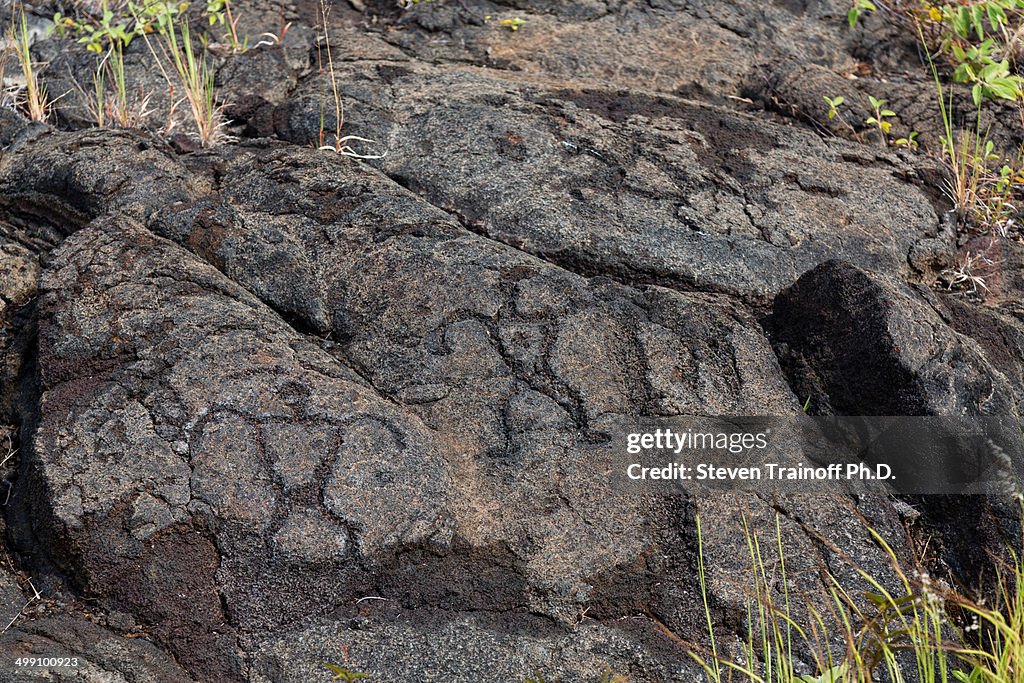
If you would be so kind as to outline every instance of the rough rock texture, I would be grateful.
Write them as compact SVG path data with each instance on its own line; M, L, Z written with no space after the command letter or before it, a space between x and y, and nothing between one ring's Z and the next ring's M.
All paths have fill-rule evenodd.
M810 132L773 126L748 115L710 105L638 90L539 85L517 76L500 78L470 70L358 62L345 68L349 96L361 103L349 119L389 153L378 165L391 177L457 216L473 231L584 274L608 274L630 281L728 293L762 303L804 271L829 258L840 258L883 272L910 273L907 257L919 242L936 236L939 221L917 171L895 156L822 140ZM310 80L298 98L283 105L284 136L296 142L311 142L320 83Z
M35 618L24 625L18 625L0 636L0 650L8 657L57 658L75 662L66 666L23 666L13 670L13 664L5 666L5 670L0 672L0 680L5 683L38 682L69 683L79 681L110 683L194 683L195 679L189 675L168 655L144 639L123 637L85 619L63 617Z
M22 362L26 354L28 341L17 332L31 314L30 304L37 291L39 275L39 264L37 255L31 250L6 237L11 231L9 226L0 225L0 299L0 424L9 424L12 420L12 403L16 390L17 381L22 371Z
M920 103L923 85L883 82L884 69L903 68L914 53L890 30L845 32L845 2L730 3L608 0L467 2L434 0L403 11L388 0L349 1L331 9L331 43L347 112L343 132L375 140L350 144L384 159L360 161L311 149L335 128L331 87L316 46L315 2L284 9L258 2L244 21L254 36L292 21L281 43L217 59L217 83L240 141L202 151L182 123L167 134L89 128L81 97L70 94L53 127L0 113L0 425L12 425L11 459L0 469L4 563L0 575L0 652L81 657L82 668L15 671L0 661L0 680L329 681L328 661L390 683L518 681L537 671L563 681L592 681L608 666L636 683L691 681L701 675L687 651L707 635L697 573L696 515L701 519L710 612L722 652L739 654L750 584L743 514L763 532L766 564L776 566L776 514L790 589L827 605L823 569L856 593L864 586L849 560L890 585L895 578L868 525L910 562L914 534L923 528L942 576L970 584L983 570L980 550L1000 548L998 501L917 501L919 520L887 498L633 495L610 479L599 448L623 420L674 415L797 415L808 395L817 414L1019 414L1024 385L1023 251L1009 239L983 302L935 289L962 249L939 186L942 168L922 156L836 138L849 131L822 123L821 95L845 93L858 117L869 92ZM52 84L87 83L94 65L52 38L34 48L51 63ZM158 74L138 41L129 52L129 76L154 96L156 125L167 117ZM866 59L874 65L856 95L840 88ZM19 615L31 584L42 597ZM515 17L527 22L514 34L498 22ZM906 127L926 110L906 107Z
M914 291L880 276L872 276L844 262L830 261L807 273L776 299L769 327L783 363L799 394L812 397L817 411L824 414L861 415L993 415L1020 414L1020 391L993 365L977 342L954 331L941 317L936 300L926 291Z

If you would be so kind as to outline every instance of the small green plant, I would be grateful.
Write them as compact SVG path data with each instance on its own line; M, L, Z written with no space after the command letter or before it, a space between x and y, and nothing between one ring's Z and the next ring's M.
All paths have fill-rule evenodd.
M854 140L861 143L861 138L856 128L847 121L840 109L845 103L845 99L841 96L832 97L824 96L823 98L828 106L826 113L827 120L831 121L835 120L841 123L850 133Z
M220 25L225 31L223 39L233 53L244 53L248 48L248 37L243 37L240 41L238 33L237 26L239 19L233 16L230 0L208 0L206 10L210 27Z
M972 84L972 97L975 105L979 106L983 99L1001 99L1015 102L1021 95L1021 85L1024 79L1011 73L1009 59L995 60L996 45L994 40L990 38L977 45L972 45L965 48L957 43L952 43L950 48L957 65L953 72L954 82Z
M855 27L863 13L869 11L873 12L878 10L874 3L869 0L854 0L853 5L847 15L848 22L851 28Z
M824 99L829 106L827 113L827 119L832 120L840 116L839 113L839 107L845 103L845 99L840 96L833 98L824 95Z
M884 141L888 142L888 136L891 129L892 123L886 119L895 117L896 113L890 109L885 108L887 101L884 99L878 99L870 95L868 95L870 105L873 111L873 115L869 116L864 122L868 125L875 125L879 131Z
M78 37L78 43L85 45L87 50L100 54L104 52L112 45L127 47L133 38L143 33L146 27L139 24L129 17L117 15L109 9L108 3L104 0L101 5L101 14L99 19L77 19L65 16L58 12L54 14L53 21L54 28L58 35L64 36L70 33Z
M906 137L901 137L894 140L894 144L897 146L904 146L913 149L917 149L918 145L917 138L919 134L917 131L910 131Z
M504 27L510 28L509 30L514 32L519 30L526 22L522 19L518 17L509 18L503 19L498 23Z
M331 670L334 674L331 680L340 680L348 682L364 679L368 679L370 675L359 672L354 672L334 664L324 662L323 666Z
M971 670L970 674L964 673L963 671L957 670L952 672L954 679L963 683L983 683L984 679L983 669L976 667Z
M844 662L829 669L816 676L808 674L802 675L792 680L795 683L842 683L846 681L849 670L849 665Z
M517 31L526 24L526 21L518 17L511 18L506 18L498 21L499 25L508 29L513 32ZM487 15L483 18L489 22L494 18L492 15Z

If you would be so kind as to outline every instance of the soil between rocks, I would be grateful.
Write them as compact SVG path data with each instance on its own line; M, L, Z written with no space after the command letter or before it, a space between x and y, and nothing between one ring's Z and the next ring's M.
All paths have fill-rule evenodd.
M887 582L894 577L867 524L909 561L919 537L931 537L929 562L952 581L975 583L1011 521L1004 501L973 498L915 500L919 518L887 497L626 497L589 474L591 449L619 419L678 415L797 415L809 395L816 415L1019 415L1024 394L1024 320L1020 241L1007 239L983 301L935 286L961 248L940 189L942 166L926 156L848 140L824 126L823 93L864 108L868 92L900 103L900 125L930 134L930 80L896 76L915 72L913 43L870 19L862 32L845 30L846 0L765 3L652 0L423 1L404 11L389 0L337 2L328 17L349 133L385 158L361 161L315 150L330 84L318 63L316 4L247 3L239 16L250 36L290 24L281 41L218 61L217 86L228 107L235 142L203 150L182 134L93 129L74 82L87 83L94 63L57 38L35 43L51 93L64 92L53 125L33 124L0 109L0 424L11 426L0 554L0 681L329 681L328 661L391 683L522 680L537 671L563 682L593 681L607 666L638 683L699 679L689 648L705 638L707 623L697 578L696 514L702 519L712 617L724 652L735 651L744 628L746 555L740 510L769 530L779 521L791 590L819 593L826 568L856 590L860 580L845 557ZM160 76L137 40L125 56L129 79L152 96L154 130L168 117ZM16 656L76 657L78 668L11 668ZM993 135L1007 149L1020 141L995 112ZM515 33L497 23L514 16L526 21ZM864 63L871 75L848 79Z

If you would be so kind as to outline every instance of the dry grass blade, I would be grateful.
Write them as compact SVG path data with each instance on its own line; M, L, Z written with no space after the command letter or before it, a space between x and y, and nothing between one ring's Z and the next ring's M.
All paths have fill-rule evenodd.
M342 136L345 114L331 49L328 18L329 10L325 0L320 0L320 16L323 33L324 52L326 52L328 71L334 103L334 117L335 127L333 144L324 144L325 126L321 110L320 139L317 149L323 151L331 151L349 157L361 159L382 159L387 154L363 154L356 151L348 144L353 141L375 143L373 140L353 135ZM323 61L321 57L320 62L321 72L323 68Z
M149 106L151 96L143 91L137 94L130 93L127 84L124 72L123 51L119 46L111 46L98 62L93 78L92 94L87 93L69 70L68 77L78 92L81 101L98 127L110 126L127 129L132 128L141 128L152 111Z
M0 52L0 107L11 108L15 108L17 102L18 86L12 84L8 86L6 75L6 71L7 63L10 57L10 50L5 46Z
M989 291L983 275L978 275L975 271L981 268L994 266L996 263L983 254L967 253L954 268L945 271L948 281L947 290L964 289L972 294L978 293L979 289Z
M376 143L376 141L361 137L352 135L338 137L334 145L323 145L317 148L323 151L331 151L354 158L363 159L381 159L385 157L387 153L378 155L370 154L361 154L352 149L347 143L351 141L357 141L369 143Z
M42 596L38 590L34 585L30 577L27 581L28 585L32 592L31 596L25 604L11 620L0 631L0 635L7 632L25 612L30 607L37 601L42 599Z
M180 84L201 144L205 147L229 141L230 137L223 131L226 123L223 113L223 106L216 101L214 83L214 72L203 52L197 52L193 43L187 17L180 13L174 3L156 2L145 6L149 16L136 19L142 24L153 22L160 37L157 43L159 54L147 34L142 34L147 46L154 57L171 93L171 111L176 107L173 96L175 82ZM168 64L173 68L176 78L172 78L163 65ZM169 131L173 124L168 124Z
M42 122L48 118L51 102L48 98L45 86L39 83L34 63L30 51L31 44L26 15L22 6L19 17L11 28L9 33L21 70L24 83L24 94L21 103L25 112L31 120Z

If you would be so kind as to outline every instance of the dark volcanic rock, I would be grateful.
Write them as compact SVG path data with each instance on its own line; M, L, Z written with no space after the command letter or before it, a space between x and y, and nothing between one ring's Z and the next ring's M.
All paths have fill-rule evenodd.
M422 61L468 61L563 82L577 80L669 93L690 93L724 101L726 95L739 95L744 83L755 76L765 62L796 59L841 71L855 68L857 61L850 52L863 38L842 23L849 6L842 0L818 2L791 0L770 3L720 2L713 0L572 0L471 2L453 1L420 3L404 15L387 17L395 24L383 38L412 52ZM877 21L868 35L872 42L882 42L889 32ZM516 17L526 22L514 33L500 23Z
M522 79L501 78L451 67L409 67L381 82L381 66L346 65L346 96L360 103L349 119L353 131L379 142L369 150L388 153L378 164L390 177L461 219L473 231L584 274L608 274L629 281L734 294L750 301L764 302L806 270L830 258L842 258L860 266L910 276L907 259L918 243L939 235L939 219L915 169L891 154L823 140L803 130L773 126L745 114L665 95L596 88L546 88ZM282 106L280 134L295 142L311 143L317 111L312 93L324 87L312 79L299 88L303 96Z
M799 395L810 396L816 412L823 414L860 415L991 415L1019 414L1020 391L991 363L977 342L952 330L936 309L935 299L885 278L872 276L848 264L834 260L807 273L777 298L769 326L783 363Z
M2 234L8 232L7 226L0 226L0 297L0 422L13 422L13 402L18 378L21 374L28 351L27 346L28 342L20 332L28 312L25 308L36 294L39 276L39 263L36 254L16 242L7 240Z
M337 157L297 150L257 148L228 154L218 165L221 193L162 206L151 226L219 267L219 271L122 216L98 219L64 241L41 283L39 361L42 396L26 476L37 534L79 590L107 609L130 613L199 677L240 677L258 633L353 609L361 597L383 595L403 609L471 610L508 616L513 622L480 634L480 643L507 642L525 613L546 614L564 629L592 610L604 620L651 613L656 621L637 624L643 643L663 629L692 633L703 616L693 601L692 538L687 507L618 496L587 462L588 445L623 416L699 413L794 413L798 407L753 316L729 298L623 285L607 278L589 279L475 234L373 170ZM814 591L821 552L801 528L844 529L842 550L884 575L885 562L842 500L803 502L771 502L789 510L793 581ZM723 551L707 561L721 576L712 589L727 633L743 606L744 592L727 579L744 555L734 503L698 499L690 504L706 518L707 541ZM397 662L381 674L392 680L418 680L414 664ZM305 329L324 331L332 342L298 333L263 302ZM900 533L884 509L874 522L894 539ZM770 504L753 498L745 504L768 520ZM565 650L563 634L545 638L543 648ZM147 172L163 173L164 162L131 162ZM659 680L659 666L637 672L637 680ZM99 201L84 178L83 206ZM601 627L593 638L618 638ZM125 189L145 186L141 176Z
M195 679L188 675L170 656L148 641L136 638L126 638L82 618L61 616L32 620L22 627L17 627L0 635L0 650L7 656L47 658L57 658L67 663L57 666L25 666L17 668L13 674L8 670L0 671L0 683L71 683L77 681L131 681L141 683L194 683Z
M678 656L679 650L667 634L646 637L631 631L643 618L628 618L624 627L613 628L588 620L571 633L559 633L541 619L523 618L510 629L506 621L479 614L463 616L416 614L398 616L385 609L372 609L355 624L329 623L312 625L300 631L288 632L262 643L254 659L252 681L256 683L304 683L323 675L323 661L345 665L345 654L374 678L392 681L419 681L425 670L450 683L477 683L481 681L522 680L539 672L561 671L559 680L595 681L607 669L628 676L630 681L699 680L702 675L695 662Z
M824 94L847 96L851 118L863 119L868 92L900 104L900 125L914 127L927 115L923 84L869 73L912 53L874 16L853 33L842 26L847 0L713 3L702 0L519 0L422 2L404 10L391 0L352 0L331 10L331 52L345 106L344 134L359 152L388 154L366 163L316 149L337 123L316 4L249 3L242 24L251 37L270 30L284 40L214 59L218 91L240 143L201 150L180 121L164 132L63 130L0 111L0 421L18 425L19 451L0 473L12 493L0 530L17 554L0 571L0 597L20 608L24 576L32 575L44 598L0 637L0 652L80 656L80 671L39 670L36 680L300 682L328 679L327 661L390 683L520 681L531 674L589 683L608 667L638 683L691 681L702 676L687 651L706 639L707 620L696 568L700 516L710 616L721 652L741 657L752 578L744 518L760 533L770 590L830 608L826 569L854 596L868 589L854 564L893 589L902 589L872 528L910 565L912 532L936 534L929 559L968 584L985 571L983 551L999 545L997 503L920 501L918 522L886 497L643 495L613 479L601 447L625 421L679 415L796 415L809 394L814 413L1019 415L1024 375L1021 250L1005 246L998 277L983 303L928 290L963 249L941 190L942 167L916 154L834 139L820 124ZM55 93L89 79L95 61L54 39L36 44ZM142 43L132 43L128 77L157 100L154 127L165 126L170 102ZM81 97L71 94L55 122L60 129L87 126ZM517 16L527 22L514 33L500 22Z
M274 590L260 590L252 580L317 582L322 572L344 573L359 560L373 561L395 545L450 542L450 473L423 428L353 382L243 290L178 249L123 220L99 223L67 240L43 284L40 360L43 379L40 422L32 445L47 500L37 500L41 532L82 589L110 607L134 612L202 676L230 678L236 670L224 607L241 623L277 621L316 608L307 602L329 598L320 593L284 608ZM316 445L316 450L296 449L299 444Z
M129 637L92 622L98 617L56 605L50 597L36 594L37 586L29 577L16 573L10 563L10 557L4 543L0 540L0 651L9 659L0 670L0 683L55 681L59 683L75 681L136 681L140 683L194 683L192 679L164 652L134 632ZM15 666L15 659L20 657L64 659L60 666Z
M117 211L141 219L169 203L193 198L202 193L204 184L202 176L191 178L186 182L186 170L154 136L136 131L87 130L71 135L45 129L35 135L32 140L13 144L0 158L0 184L5 190L0 196L0 208L27 219L52 224L66 235L106 211Z

